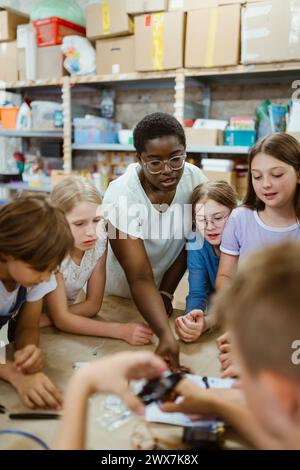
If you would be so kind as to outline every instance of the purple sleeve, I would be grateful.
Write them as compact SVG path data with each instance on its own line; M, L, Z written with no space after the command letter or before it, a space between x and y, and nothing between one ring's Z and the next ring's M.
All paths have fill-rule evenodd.
M234 211L230 216L227 222L223 232L222 240L220 249L223 253L235 256L240 256L240 231L238 225L238 213Z

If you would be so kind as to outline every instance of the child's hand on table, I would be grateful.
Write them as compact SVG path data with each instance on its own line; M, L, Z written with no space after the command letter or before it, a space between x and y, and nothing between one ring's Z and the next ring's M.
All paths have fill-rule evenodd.
M202 310L194 310L183 316L178 317L175 322L177 332L180 338L185 342L189 343L197 340L201 335L204 331L205 325L205 316Z
M21 372L17 371L14 376L12 382L20 396L21 399L25 406L31 409L51 409L60 410L62 407L63 401L61 393L46 375L40 372L35 374L26 375Z
M34 374L41 371L43 367L43 354L40 348L34 345L27 345L27 346L15 352L14 357L14 364L17 370L25 374Z
M82 386L87 388L87 394L90 395L97 392L104 393L111 393L119 395L120 397L131 410L138 414L144 414L144 405L139 398L136 397L130 389L128 384L128 380L151 379L158 377L168 369L163 360L151 352L123 352L102 359L91 364L87 367L78 371L73 378L73 384L75 380L83 385Z

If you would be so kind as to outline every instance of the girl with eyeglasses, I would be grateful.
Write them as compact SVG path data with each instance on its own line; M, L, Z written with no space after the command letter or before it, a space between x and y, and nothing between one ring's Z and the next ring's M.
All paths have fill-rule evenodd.
M227 220L231 212L237 206L237 195L230 185L224 181L219 181L215 182L208 182L198 186L193 192L192 199L193 228L196 230L196 237L191 241L187 243L187 261L189 276L189 293L186 300L186 310L185 315L181 316L176 319L176 329L179 336L183 341L189 343L197 340L202 334L213 326L214 321L212 316L206 315L209 297L214 292L216 279L220 257L220 247L223 231Z
M154 113L147 116L138 123L134 132L134 143L138 162L129 166L124 175L110 183L104 197L104 215L108 221L108 230L110 246L108 251L106 293L127 298L132 297L138 309L159 339L159 343L156 352L168 360L173 369L179 368L179 347L169 325L168 317L172 312L172 304L173 294L186 269L186 261L184 224L190 226L190 219L185 223L184 210L189 209L190 197L195 187L204 182L206 178L198 167L186 162L186 142L184 130L179 122L171 115L164 113Z

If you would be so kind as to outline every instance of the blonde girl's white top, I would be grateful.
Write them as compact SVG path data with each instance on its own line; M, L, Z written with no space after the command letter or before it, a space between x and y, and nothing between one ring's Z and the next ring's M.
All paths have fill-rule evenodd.
M107 247L107 233L103 231L100 235L95 245L92 249L85 251L82 259L80 265L77 265L70 256L64 259L60 267L60 271L63 277L68 303L73 305L79 293L86 285L96 265L105 252Z

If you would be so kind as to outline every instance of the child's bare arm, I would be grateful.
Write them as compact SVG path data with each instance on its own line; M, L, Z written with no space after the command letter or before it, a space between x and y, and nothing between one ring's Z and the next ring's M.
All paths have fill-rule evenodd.
M230 283L237 270L239 256L234 256L223 253L221 253L220 261L215 286L216 290L218 290Z
M48 309L48 313L56 327L61 330L69 333L100 337L106 337L122 339L134 345L141 345L149 343L153 334L149 327L143 324L133 323L123 323L100 321L71 313L68 306L64 284L62 275L59 272L56 276L57 282L57 288L46 296Z
M161 406L162 410L168 412L182 412L189 415L214 416L218 416L238 431L246 440L257 448L266 449L275 449L280 447L280 443L264 431L248 407L246 400L242 397L236 398L237 390L233 389L229 390L215 389L204 390L190 381L185 379L178 384L176 388L176 393L182 397L181 403L166 403Z
M42 309L43 300L41 299L34 302L27 302L22 306L17 318L16 328L15 333L15 345L16 349L21 349L28 345L32 345L33 344L37 346L39 345L40 334L40 330L39 326Z
M70 313L87 317L91 317L96 315L99 311L101 307L103 299L106 280L106 262L107 252L99 259L99 260L95 267L87 284L87 292L86 299L79 303L69 306Z
M26 375L22 372L17 370L13 362L7 361L5 365L0 365L0 378L9 383L15 388L21 400L26 407L33 409L39 408L46 409L61 409L63 401L60 392L47 376L41 372L33 374Z
M16 350L14 358L14 366L20 371L27 374L33 374L42 370L43 366L43 355L39 346L40 330L39 326L42 309L42 299L34 302L27 302L23 305L17 318L15 333L15 346Z

